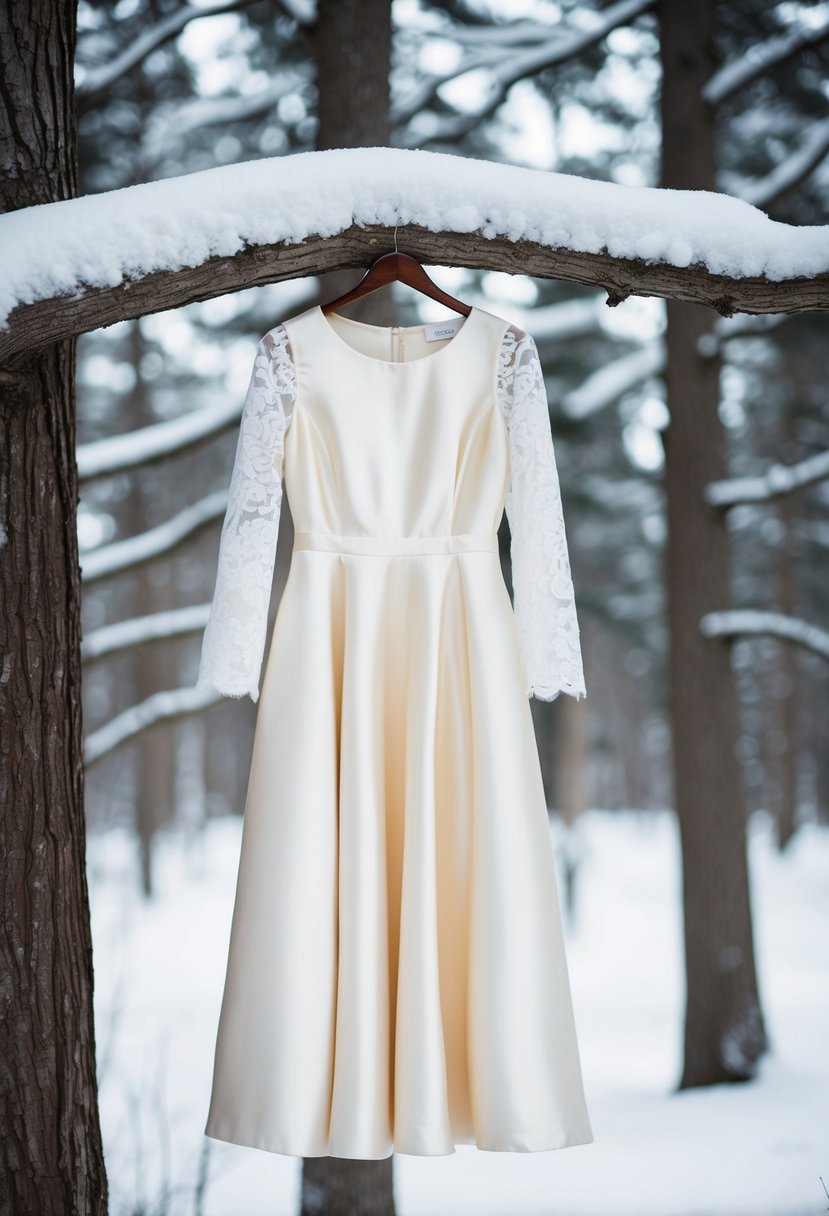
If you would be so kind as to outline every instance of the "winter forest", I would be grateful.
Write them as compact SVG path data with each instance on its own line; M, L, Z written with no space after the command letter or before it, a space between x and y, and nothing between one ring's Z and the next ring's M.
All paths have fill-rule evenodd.
M9 0L0 7L0 891L0 1214L12 1216L807 1216L829 1210L829 377L829 3L786 0ZM381 253L409 253L447 295L511 321L533 336L543 368L578 613L587 698L531 699L593 1143L551 1152L489 1152L461 1143L453 1154L364 1160L281 1155L204 1136L258 705L195 687L242 411L258 341L276 323L349 292ZM341 315L368 325L410 327L447 318L447 306L399 281L347 304ZM269 639L292 562L293 520L284 496L267 622ZM513 596L510 528L504 517L497 536L504 585ZM323 873L301 876L312 898L325 898Z

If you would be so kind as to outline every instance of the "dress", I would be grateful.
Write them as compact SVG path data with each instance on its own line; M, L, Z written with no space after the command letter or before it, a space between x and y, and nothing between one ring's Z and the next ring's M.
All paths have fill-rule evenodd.
M206 1136L281 1154L374 1159L397 1153L447 1156L461 1143L487 1150L540 1151L593 1142L579 1060L545 795L528 697L585 696L578 628L544 382L534 339L506 320L483 309L433 325L381 328L312 307L275 326L260 341L242 417L197 685L258 702ZM295 539L259 694L284 477ZM510 527L513 603L502 575L496 535L505 509Z

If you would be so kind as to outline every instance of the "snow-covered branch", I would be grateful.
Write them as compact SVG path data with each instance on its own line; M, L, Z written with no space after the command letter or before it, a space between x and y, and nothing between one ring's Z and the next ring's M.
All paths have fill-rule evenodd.
M718 317L710 331L699 338L697 342L698 352L702 358L710 359L721 353L723 346L732 340L754 336L761 336L776 328L789 318L787 313L770 313L757 316L738 314L732 317Z
M700 629L706 637L732 639L747 636L771 636L796 643L829 660L829 632L797 618L793 618L780 613L755 610L733 610L706 614L700 622Z
M815 124L807 133L801 146L790 156L779 164L765 177L751 182L726 179L723 183L724 187L753 205L766 210L785 194L805 180L821 163L829 153L829 118Z
M564 279L605 289L614 303L635 293L701 302L724 314L829 309L829 227L798 227L776 222L744 201L712 192L633 187L444 153L388 148L327 149L254 161L0 214L3 272L0 294L0 362L20 352L123 320L254 286L347 268L363 268L392 244L397 221L399 245L424 262Z
M602 410L616 401L625 393L636 387L652 376L659 375L664 370L665 354L663 344L660 340L625 355L588 376L579 387L566 394L561 400L562 412L570 419L581 420Z
M87 768L114 750L120 745L133 739L144 731L161 722L174 720L199 712L221 700L223 695L211 689L197 692L194 688L184 688L157 692L138 704L119 714L102 727L87 735L84 744L84 763Z
M829 478L829 451L818 454L792 466L773 465L763 474L757 476L726 479L708 484L704 496L709 504L719 507L730 507L740 504L770 501L791 493L801 488Z
M578 387L565 395L561 401L562 412L570 419L582 420L610 406L622 396L652 377L661 375L665 365L664 343L659 339L617 359L588 376ZM732 339L769 332L787 318L785 314L768 314L758 317L743 315L732 318L718 318L710 333L699 340L698 347L702 357L709 358L721 352L722 346ZM753 483L757 479L745 479Z
M82 639L81 652L82 663L87 663L134 648L147 642L192 634L205 630L209 615L210 603L158 612L100 627L91 631Z
M210 438L239 421L242 408L242 401L229 398L214 405L202 407L165 422L151 424L134 431L79 445L77 449L78 478L80 482L142 466L172 455L176 455Z
M224 489L213 492L162 523L138 535L81 552L80 559L84 584L133 568L170 552L224 515L228 501L228 490Z
M284 97L294 95L304 87L310 78L310 66L301 65L296 69L286 70L265 87L251 94L235 96L200 97L180 105L170 105L153 118L144 136L143 147L145 154L152 159L160 158L172 143L205 128L217 125L228 125L249 120L273 111Z
M93 69L83 71L75 89L79 110L86 109L111 88L113 84L142 62L158 48L177 37L191 21L236 11L255 2L255 0L208 0L205 4L195 5L187 3L149 27L109 62ZM313 6L292 0L282 0L281 5L299 24L306 24L313 17Z
M742 57L726 64L713 75L702 90L703 99L712 106L718 105L737 91L763 74L770 68L793 56L806 47L818 45L829 36L829 10L825 15L811 27L803 24L796 25L790 30L750 47Z
M529 23L523 36L524 45L517 45L515 36L508 39L497 36L503 31L493 28L496 37L477 43L474 52L466 55L458 65L427 80L393 109L393 123L403 127L430 103L439 89L449 81L482 69L488 74L488 92L484 108L447 119L430 138L444 139L466 133L498 108L512 85L550 67L560 66L601 42L613 30L629 24L643 13L655 7L656 0L621 0L595 16L597 22L590 28L566 28ZM441 37L455 38L454 29L440 32Z

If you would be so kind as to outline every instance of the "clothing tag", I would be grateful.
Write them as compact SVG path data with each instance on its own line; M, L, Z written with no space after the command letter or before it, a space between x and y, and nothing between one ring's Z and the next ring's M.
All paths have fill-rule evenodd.
M457 331L461 324L460 320L445 322L438 322L426 325L424 328L426 340L431 342L436 340L453 337Z

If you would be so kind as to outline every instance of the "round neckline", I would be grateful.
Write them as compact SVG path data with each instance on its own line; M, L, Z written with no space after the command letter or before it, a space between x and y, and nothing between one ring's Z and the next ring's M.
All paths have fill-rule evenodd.
M475 305L470 306L470 312L464 317L458 316L447 318L444 323L448 324L457 319L462 319L462 326L446 345L439 350L412 360L399 361L379 359L358 350L343 339L328 319L321 305L316 305L314 311L327 333L333 336L334 340L349 353L357 358L380 366L398 368L415 366L424 363L430 363L446 354L454 348L465 331L470 327L470 323L480 311ZM423 322L418 324L405 326L380 326L337 315L338 319L350 325L389 334L394 330L406 333L422 329L429 324L437 324L441 322Z

